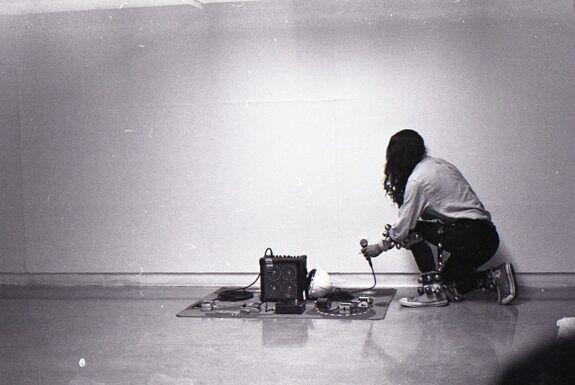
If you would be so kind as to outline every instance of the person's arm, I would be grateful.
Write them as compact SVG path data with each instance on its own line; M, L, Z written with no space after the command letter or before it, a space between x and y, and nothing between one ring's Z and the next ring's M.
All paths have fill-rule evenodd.
M424 190L424 187L420 181L411 179L407 181L404 197L404 201L399 210L397 221L392 225L389 231L389 235L394 241L399 242L403 241L407 236L410 230L414 228L416 225L428 203Z
M367 258L371 258L376 257L382 253L394 247L394 244L401 244L408 234L410 229L414 228L420 216L427 204L422 184L415 180L409 180L406 186L406 191L404 195L404 202L399 211L398 219L394 225L388 230L389 238L383 238L380 242L366 246L361 249L362 254Z

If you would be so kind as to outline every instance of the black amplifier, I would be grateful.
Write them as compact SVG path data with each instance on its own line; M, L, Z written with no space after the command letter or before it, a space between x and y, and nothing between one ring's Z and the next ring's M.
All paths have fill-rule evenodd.
M304 295L306 290L307 278L307 269L306 264L307 256L303 255L299 256L265 256L259 259L261 279L261 302L284 302L292 300L304 300Z

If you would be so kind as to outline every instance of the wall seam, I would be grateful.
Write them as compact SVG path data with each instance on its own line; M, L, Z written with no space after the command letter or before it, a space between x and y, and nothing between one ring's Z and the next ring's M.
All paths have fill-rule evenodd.
M163 286L167 287L188 286L244 286L253 280L255 273L206 273L146 273L142 274L126 273L0 273L0 285L15 286L102 286L106 287L133 286ZM575 273L516 273L519 287L527 287L543 289L550 288L575 287ZM378 287L416 287L419 273L376 273L378 280ZM370 286L372 282L371 273L329 273L335 287L351 287L358 288ZM256 283L255 288L260 286Z
M15 44L16 62L16 81L17 103L17 123L19 162L19 169L18 171L20 179L20 190L22 206L22 219L21 223L22 233L22 253L24 272L28 273L27 248L26 204L25 197L23 165L22 125L22 114L21 79L21 71L20 67L21 63L21 53L19 44ZM21 18L17 18L16 28L20 29L21 25L20 20L23 20Z

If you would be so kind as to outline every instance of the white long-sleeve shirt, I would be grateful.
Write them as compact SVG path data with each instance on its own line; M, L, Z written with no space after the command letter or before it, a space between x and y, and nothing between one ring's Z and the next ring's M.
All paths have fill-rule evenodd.
M491 216L461 173L454 165L442 159L425 156L416 166L409 177L405 188L404 201L399 209L398 218L389 231L391 238L399 241L403 240L421 217L436 219L443 223L448 223L465 218L470 219L491 220Z

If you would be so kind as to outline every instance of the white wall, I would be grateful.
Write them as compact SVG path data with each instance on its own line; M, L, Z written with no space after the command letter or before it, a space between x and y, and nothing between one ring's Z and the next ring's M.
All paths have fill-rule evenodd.
M24 215L23 204L21 157L19 134L19 105L18 78L17 74L18 68L14 44L14 40L10 38L11 32L10 23L0 20L0 272L22 272L26 271L25 264L24 229L23 224Z
M522 272L575 272L575 241L570 232L575 223L573 194L575 127L575 34L573 5L567 1L532 9L463 8L447 15L435 9L413 10L410 2L387 6L374 2L347 3L347 9L327 14L324 2L247 3L243 6L170 7L40 15L11 19L16 27L9 43L18 45L18 54L1 46L19 66L18 90L12 86L8 95L19 93L19 106L26 251L14 262L0 261L0 271L12 271L25 262L25 272L253 272L266 247L272 247L277 254L308 254L308 265L336 272L365 272L368 267L358 253L359 236L377 239L385 223L392 222L396 212L381 188L384 153L389 136L401 128L416 128L425 138L432 154L457 163L491 212L503 238L498 258L511 259ZM407 252L393 251L375 265L380 272L410 272L416 269ZM13 84L10 72L2 71L3 84Z

